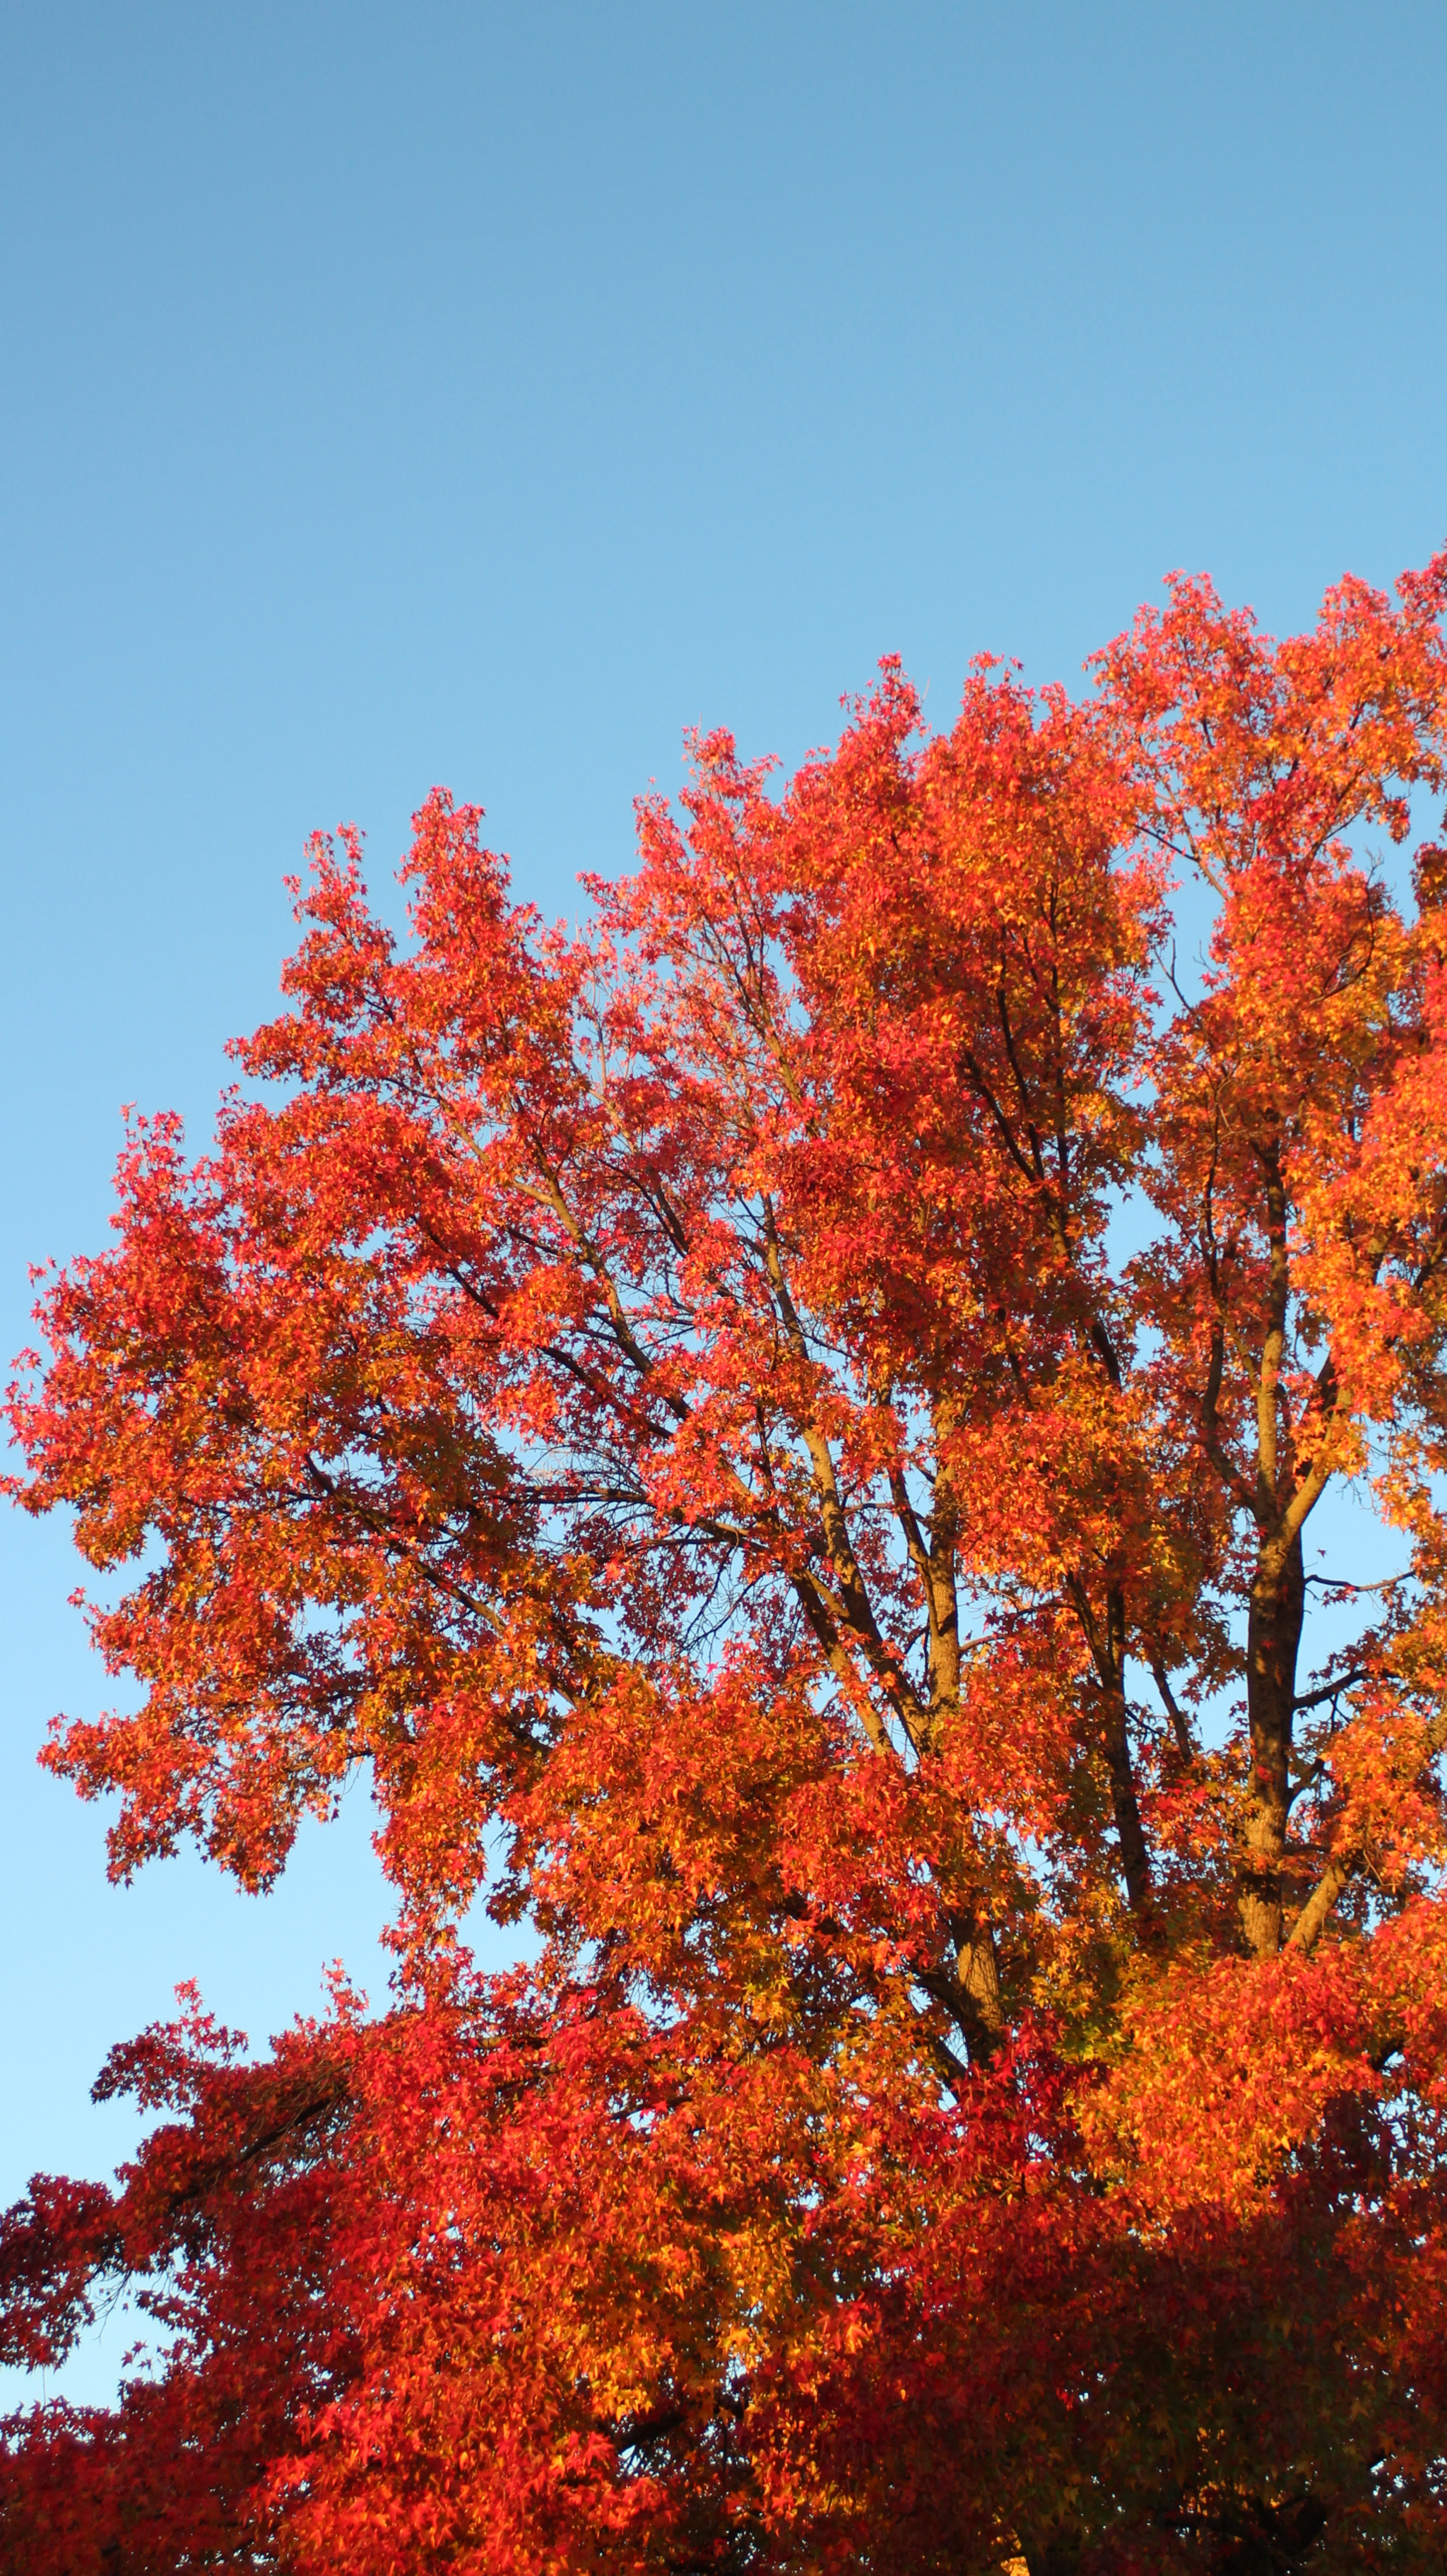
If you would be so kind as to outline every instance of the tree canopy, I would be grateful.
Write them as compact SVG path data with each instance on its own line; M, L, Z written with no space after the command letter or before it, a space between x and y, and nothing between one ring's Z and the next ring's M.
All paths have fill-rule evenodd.
M135 1122L122 1155L116 1244L45 1282L38 1358L11 1394L28 1510L70 1507L83 1557L113 1584L93 1631L137 1708L60 1724L44 1758L87 1797L114 1794L117 1873L192 1836L248 1888L282 1868L297 1822L366 1770L397 1905L394 1995L377 2014L346 1992L255 2060L201 2008L116 2050L101 2080L161 2116L113 2188L39 2177L0 2234L8 2354L54 2361L117 2281L152 2304L159 2348L110 2412L43 2405L13 2420L0 2476L0 2552L41 2576L214 2568L578 2576L589 2570L1130 2572L1439 2569L1447 2539L1447 1838L1439 1760L1447 1744L1447 854L1422 821L1447 772L1447 554L1385 595L1346 579L1309 633L1277 643L1193 578L1098 656L1080 701L980 660L951 729L931 737L898 664L790 781L703 736L681 804L639 803L639 865L573 934L514 901L476 809L432 793L405 865L413 935L397 941L368 905L355 836L314 842L283 1014L242 1045L212 1151L190 1161L174 1118ZM483 1974L466 1937L475 1904L538 1935L529 1964Z

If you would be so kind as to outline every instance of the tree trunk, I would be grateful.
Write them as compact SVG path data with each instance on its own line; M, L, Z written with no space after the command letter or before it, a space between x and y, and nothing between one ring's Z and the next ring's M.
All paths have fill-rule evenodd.
M1247 1820L1240 1866L1240 1918L1247 1943L1256 1956L1274 1956L1281 1948L1285 1892L1282 1868L1289 1816L1291 1755L1297 1664L1304 1614L1304 1572L1300 1532L1289 1539L1271 1538L1262 1543L1249 1599L1247 1682L1251 1767Z

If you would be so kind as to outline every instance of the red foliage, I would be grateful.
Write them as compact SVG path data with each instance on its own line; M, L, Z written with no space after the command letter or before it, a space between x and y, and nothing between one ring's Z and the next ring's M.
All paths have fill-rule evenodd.
M368 911L355 844L317 841L284 1015L243 1046L212 1154L190 1164L174 1120L137 1124L122 1160L117 1245L49 1281L39 1311L50 1355L11 1396L31 1510L70 1505L90 1565L141 1570L93 1628L111 1668L143 1685L140 1713L62 1725L45 1759L89 1796L118 1791L117 1872L191 1834L253 1888L365 1765L399 1902L395 2003L371 2020L346 1998L253 2063L198 2013L117 2053L103 2081L167 2113L113 2191L40 2179L0 2233L10 2357L53 2361L109 2282L140 2288L165 2333L110 2415L40 2408L14 2421L0 2483L5 2562L55 2576L210 2567L568 2576L594 2569L1116 2571L1438 2568L1447 2541L1445 1819L1447 1544L1434 1504L1447 1453L1447 863L1422 843L1409 906L1371 847L1411 842L1412 792L1444 783L1446 556L1386 598L1346 581L1309 635L1275 645L1192 581L1102 655L1083 705L980 663L952 731L930 739L899 669L781 792L721 734L701 740L682 813L644 801L639 870L570 938L512 902L475 810L432 795L407 862L415 938L400 947ZM1327 1490L1352 1479L1400 1550L1349 1646L1312 1646L1304 1531ZM477 1895L543 1936L531 1970L480 1977L458 1928ZM1176 964L1176 896L1210 903L1209 961Z

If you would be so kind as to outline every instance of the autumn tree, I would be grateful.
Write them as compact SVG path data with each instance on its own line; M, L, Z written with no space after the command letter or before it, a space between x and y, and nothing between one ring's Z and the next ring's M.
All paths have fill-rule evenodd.
M930 738L898 666L786 786L709 735L680 808L643 800L638 865L574 936L515 903L474 810L435 792L416 819L407 942L368 908L355 839L315 843L284 1014L243 1045L212 1153L190 1162L174 1119L137 1123L122 1156L116 1245L45 1283L46 1351L11 1397L30 1511L69 1506L87 1563L121 1579L92 1623L136 1711L61 1724L44 1758L86 1796L117 1795L111 1865L123 1875L189 1835L248 1888L282 1868L297 1821L366 1772L397 1906L395 1994L379 2016L349 1995L253 2060L190 2000L177 2023L117 2050L101 2082L163 2115L113 2189L39 2178L0 2238L11 2357L55 2359L115 2282L152 2303L159 2354L109 2413L43 2405L12 2422L0 2493L5 2563L49 2576L208 2568L577 2576L599 2570L1435 2571L1447 2546L1446 1536L1437 1503L1447 1452L1447 858L1421 820L1447 766L1447 555L1385 596L1345 580L1310 633L1278 644L1190 580L1098 657L1080 703L979 662L952 730ZM466 1938L474 1906L538 1934L533 1965L484 1975Z

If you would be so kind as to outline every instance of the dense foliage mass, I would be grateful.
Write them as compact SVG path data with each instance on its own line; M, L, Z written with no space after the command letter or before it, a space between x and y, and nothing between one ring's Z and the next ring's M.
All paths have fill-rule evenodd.
M13 2423L0 2485L3 2563L51 2576L210 2568L574 2576L590 2571L1436 2571L1447 2546L1446 1532L1436 1505L1447 1449L1447 852L1420 832L1447 753L1446 555L1386 597L1344 581L1309 634L1277 645L1191 580L1100 656L1083 704L981 662L952 731L929 739L898 668L785 788L710 735L681 810L642 804L640 865L573 938L515 904L473 810L432 795L407 864L415 938L399 946L368 909L354 845L318 843L283 1015L246 1044L212 1153L190 1164L174 1120L138 1124L122 1161L118 1242L45 1286L47 1356L12 1398L32 1511L69 1505L89 1564L134 1573L94 1628L138 1712L64 1725L46 1758L88 1796L118 1791L117 1871L193 1835L247 1887L281 1868L297 1820L367 1767L398 1907L396 1995L379 2018L347 1996L254 2062L191 2004L114 2057L102 2081L161 2115L115 2189L39 2178L0 2237L10 2356L53 2361L116 2281L141 2287L166 2331L112 2414L43 2405ZM483 1976L463 1937L481 1890L498 1919L537 1926L535 1963Z

